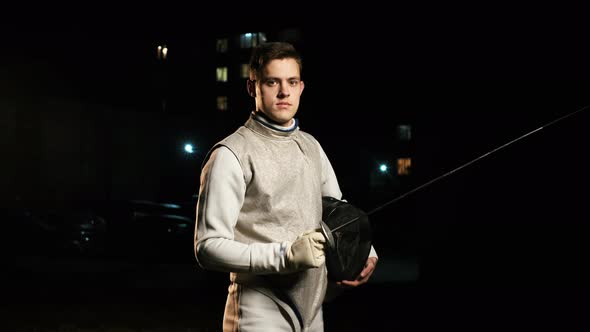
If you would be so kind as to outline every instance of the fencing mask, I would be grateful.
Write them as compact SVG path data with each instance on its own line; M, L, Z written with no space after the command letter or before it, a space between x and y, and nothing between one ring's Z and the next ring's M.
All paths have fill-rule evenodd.
M326 255L326 264L328 272L328 278L333 281L350 280L354 280L363 269L369 255L371 247L371 229L367 214L363 211L357 208L345 201L330 197L324 196L322 200L323 209L322 214L323 223L322 226L324 234L327 238ZM359 219L333 232L331 230L358 217Z

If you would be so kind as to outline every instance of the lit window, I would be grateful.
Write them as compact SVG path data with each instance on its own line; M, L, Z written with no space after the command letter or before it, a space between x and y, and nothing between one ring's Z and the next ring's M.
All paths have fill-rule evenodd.
M397 161L397 171L398 175L408 175L410 174L411 164L411 158L398 158Z
M228 100L227 96L218 96L217 99L217 109L221 111L224 111L228 109Z
M241 74L241 78L249 78L249 64L241 64L241 68L240 72Z
M216 72L216 80L219 82L227 82L228 78L228 68L226 67L217 67Z
M411 140L411 135L412 137L411 130L411 125L398 125L397 128L397 136L399 140L403 141L407 141Z
M216 49L218 53L226 53L228 50L228 39L226 38L222 38L224 39L217 39L216 45Z
M166 45L158 45L156 51L157 59L163 61L167 59L167 57L168 49Z
M255 47L260 44L266 42L266 37L265 33L259 32L257 33L249 33L241 34L240 37L240 47L243 48L251 48Z

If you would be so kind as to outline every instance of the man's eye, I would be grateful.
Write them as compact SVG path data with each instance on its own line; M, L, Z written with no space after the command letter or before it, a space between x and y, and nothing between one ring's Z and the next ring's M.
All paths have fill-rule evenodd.
M297 86L299 84L299 80L292 80L288 82L290 83L289 84L292 86Z
M266 84L270 86L273 86L277 84L277 81L273 80L270 80L266 81Z

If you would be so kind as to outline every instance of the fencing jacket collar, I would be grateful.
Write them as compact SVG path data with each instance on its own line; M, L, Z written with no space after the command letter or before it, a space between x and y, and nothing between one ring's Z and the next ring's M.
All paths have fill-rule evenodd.
M286 127L281 126L274 123L265 115L261 112L253 111L252 113L252 117L253 119L267 127L277 131L286 133L290 133L298 129L298 120L294 117L292 123L290 126Z

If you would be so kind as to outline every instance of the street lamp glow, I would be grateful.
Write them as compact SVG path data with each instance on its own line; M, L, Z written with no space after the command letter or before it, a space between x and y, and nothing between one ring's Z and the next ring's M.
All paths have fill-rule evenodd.
M194 153L194 149L192 145L193 144L185 144L184 148L185 152L186 152L190 154Z
M386 172L388 168L386 164L382 164L379 166L379 170L382 172Z

